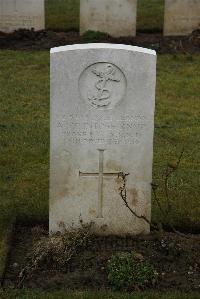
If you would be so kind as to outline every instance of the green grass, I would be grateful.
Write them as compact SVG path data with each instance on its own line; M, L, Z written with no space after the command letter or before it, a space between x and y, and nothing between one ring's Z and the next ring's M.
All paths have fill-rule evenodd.
M46 0L46 29L62 30L66 31L73 30L79 31L79 0ZM161 31L163 27L164 11L164 0L138 0L137 26L137 30L157 30Z
M46 0L45 4L46 8L45 10L46 16L46 29L63 30L67 30L65 31L74 30L79 31L79 1L81 0Z
M1 197L0 209L3 215L8 212L11 208L14 214L19 215L21 219L32 219L32 216L36 221L47 220L48 216L48 178L49 134L49 55L45 52L35 53L3 51L0 54L0 119L0 127L1 131L0 138L0 150L1 156L0 161L1 177L0 175Z
M67 292L62 290L55 292L48 293L50 292L44 292L37 290L12 290L0 293L2 299L38 299L94 299L199 299L200 295L197 293L190 293L186 294L179 292L169 292L165 293L153 292L145 292L129 294L124 293L100 292L89 292L85 291Z
M164 0L138 0L137 24L137 30L148 31L154 31L152 30L158 31L162 31L164 22Z
M0 138L0 166L1 170L0 185L1 200L0 205L0 213L5 219L17 216L25 222L34 221L48 221L48 193L49 163L49 54L45 52L24 52L0 51L0 109L0 127L1 131ZM172 212L174 225L183 227L200 228L200 209L199 202L200 186L199 182L200 156L199 146L200 142L200 123L199 94L200 79L198 73L200 62L200 55L189 56L179 55L181 56L161 55L158 59L157 88L154 151L154 179L159 185L158 194L163 202L165 202L163 188L163 173L167 163L176 160L184 145L185 151L178 172L170 179L170 196L173 206ZM154 221L160 219L165 224L166 220L161 214L153 200L152 212Z
M199 149L200 143L200 115L199 94L200 78L198 75L198 69L200 65L200 55L194 56L175 56L166 55L158 57L157 82L156 114L155 123L157 127L155 131L154 150L154 179L163 187L163 171L167 161L172 162L177 159L183 147L185 148L184 154L178 172L173 175L170 181L170 196L173 206L172 213L174 224L180 227L200 227L200 207L199 203L200 185L200 153ZM153 219L160 218L160 211L153 206ZM163 192L160 192L160 196L163 198Z
M9 243L9 228L16 217L25 222L48 221L49 137L49 52L24 52L0 51L0 170L0 192L1 196L0 207L0 276L3 272ZM185 151L178 172L170 179L170 197L172 201L172 218L175 225L182 228L200 229L200 209L199 202L200 186L199 182L200 156L199 146L200 142L200 124L199 93L200 79L198 75L198 71L200 64L200 55L188 56L183 56L160 55L158 59L157 88L154 151L154 179L159 185L158 195L163 203L165 203L163 180L163 174L167 163L176 160L184 145ZM153 200L152 211L153 221L160 220L167 225L166 220L162 215Z

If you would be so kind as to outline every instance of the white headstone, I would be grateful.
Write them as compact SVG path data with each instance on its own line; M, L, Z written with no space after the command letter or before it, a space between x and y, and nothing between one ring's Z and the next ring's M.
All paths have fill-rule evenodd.
M0 31L9 33L19 29L30 29L34 28L36 30L41 30L45 28L45 19L44 4L44 0L0 0Z
M137 0L80 0L80 33L82 34L88 30L104 32L109 34L114 37L127 36L135 36L136 32L136 24L137 4Z
M126 187L128 204L139 216L143 215L150 220L151 202L152 160L153 152L154 113L156 73L156 56L155 51L131 46L108 44L82 44L55 48L51 50L51 125L50 198L50 230L54 231L59 230L59 223L64 222L68 227L80 225L80 219L85 223L93 222L95 232L101 234L133 234L149 232L149 225L143 220L135 218L125 205L119 193L119 189L123 186L123 180L117 176L120 172L128 173Z
M200 0L165 0L165 10L164 31L164 35L167 36L178 36L191 34L193 30L200 28Z

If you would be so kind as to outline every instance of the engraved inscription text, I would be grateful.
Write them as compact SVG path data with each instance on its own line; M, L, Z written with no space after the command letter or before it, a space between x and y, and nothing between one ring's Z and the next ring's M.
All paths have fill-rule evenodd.
M137 145L140 144L142 138L147 127L147 122L146 118L142 115L135 115L131 116L127 115L121 116L120 119L115 119L103 117L91 119L91 117L89 122L88 118L80 115L72 114L67 116L63 116L63 118L57 122L57 127L60 129L66 144L70 143L75 144L85 144L106 145L110 145L114 144L123 145L133 144Z

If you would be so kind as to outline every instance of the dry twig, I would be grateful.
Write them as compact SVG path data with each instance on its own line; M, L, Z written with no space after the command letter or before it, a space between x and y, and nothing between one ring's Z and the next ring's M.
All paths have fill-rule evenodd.
M168 164L167 168L166 168L164 184L165 188L165 195L167 204L167 208L166 210L163 208L159 199L157 196L157 192L156 192L158 185L152 183L152 189L154 196L154 198L162 214L165 218L169 218L170 213L172 209L172 204L170 199L169 190L169 180L173 173L179 168L184 152L184 148L183 148L180 154L176 164L172 165L173 164ZM138 215L130 206L127 199L126 181L129 174L127 173L119 172L118 177L122 178L122 182L123 181L122 185L119 189L120 193L120 195L125 205L133 215L139 219L142 219L147 223L153 228L157 230L160 230L160 225L155 225L150 222L144 215ZM192 238L198 240L199 240L199 237L191 236L192 235L187 235L178 231L169 220L169 226L174 233L181 236L190 239L188 238Z

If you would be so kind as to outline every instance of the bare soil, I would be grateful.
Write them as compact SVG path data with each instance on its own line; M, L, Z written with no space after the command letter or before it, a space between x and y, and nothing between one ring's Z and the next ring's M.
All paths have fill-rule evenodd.
M154 232L147 236L128 237L123 237L109 236L105 237L93 236L92 240L87 248L79 252L71 261L66 269L58 269L44 265L23 282L23 286L30 288L38 288L52 290L60 288L69 289L105 289L109 288L106 271L106 264L111 255L117 252L127 251L128 252L134 251L141 254L145 260L151 263L159 274L158 284L152 288L162 290L176 289L187 291L193 290L200 291L200 235L187 235L187 238L181 236L173 233L165 233L160 239ZM4 287L16 287L19 280L18 278L20 271L26 264L26 257L32 248L34 242L36 241L34 232L36 228L21 226L17 226L15 230L11 253L9 260L4 282ZM36 237L40 238L41 234Z
M11 34L7 34L0 32L0 49L21 50L48 50L53 47L73 44L78 43L99 42L118 43L126 44L150 48L155 50L159 53L194 53L199 52L200 48L200 30L194 31L191 35L182 37L165 37L160 33L146 33L138 32L136 37L132 37L114 38L107 35L86 35L82 37L79 36L78 32L65 32L43 31L18 30Z

